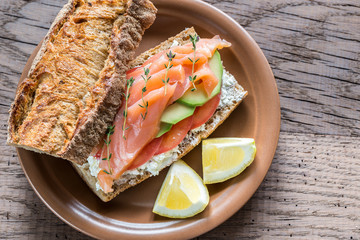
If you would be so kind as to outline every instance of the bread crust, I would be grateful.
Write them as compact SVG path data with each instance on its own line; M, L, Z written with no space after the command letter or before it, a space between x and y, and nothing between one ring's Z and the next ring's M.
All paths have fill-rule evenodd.
M80 0L70 0L63 8L56 18L44 40L39 52L35 58L27 78L20 86L10 111L9 124L8 144L59 157L81 164L85 162L94 146L99 142L105 133L106 129L113 121L115 115L121 103L121 95L118 93L124 91L126 79L125 73L128 68L128 64L133 58L134 53L140 42L144 32L155 20L156 9L152 3L147 0L117 1L118 5L124 4L125 11L115 19L112 26L108 54L103 69L100 71L98 79L93 85L89 86L90 90L85 105L80 110L74 118L69 120L75 127L67 129L64 125L65 137L54 144L54 139L44 137L36 142L31 137L36 138L35 136L27 135L21 132L19 134L19 129L26 128L26 124L30 125L35 121L40 121L39 125L43 124L44 132L49 120L36 118L36 113L33 119L30 118L29 112L34 111L33 103L41 81L35 81L31 77L39 71L42 59L47 51L52 52L51 45L62 27L67 24L69 19L80 6L87 4L91 7L91 2ZM96 11L88 13L88 15L96 14ZM121 5L118 9L114 10L121 11ZM26 141L22 136L26 135ZM54 128L51 124L49 128ZM64 116L56 116L59 118Z
M183 157L200 143L202 139L207 138L218 126L222 124L231 113L241 103L242 99L246 97L247 93L237 82L235 85L235 93L243 96L239 101L234 101L229 105L224 108L217 109L214 114L204 125L204 131L196 132L198 133L189 132L182 142L179 145L179 154L175 160L164 166L161 170L172 164L175 161ZM137 175L121 184L114 184L113 187L114 191L110 193L105 193L101 190L96 189L97 178L91 175L88 163L81 166L74 164L72 164L81 177L95 194L103 201L107 202L113 199L120 193L127 189L140 183L154 175L150 172L146 171L142 174ZM143 53L130 63L130 67L134 67L140 65L150 57L158 53L171 47L175 39L179 45L183 45L189 42L189 34L193 35L195 32L194 28L188 28L177 35L168 39L157 46Z
M133 58L135 52L141 40L145 30L151 26L155 19L156 9L150 1L144 0L132 0L130 2L124 22L118 26L114 27L111 45L110 56L115 65L116 71L110 76L105 76L104 79L108 77L113 84L107 88L104 98L98 104L95 108L95 113L90 116L83 125L79 128L77 133L64 151L58 155L61 157L75 162L79 159L84 163L94 147L103 137L108 126L112 124L114 118L121 103L121 96L120 92L124 92L126 78L125 74L128 68L128 64ZM121 78L121 81L116 80Z

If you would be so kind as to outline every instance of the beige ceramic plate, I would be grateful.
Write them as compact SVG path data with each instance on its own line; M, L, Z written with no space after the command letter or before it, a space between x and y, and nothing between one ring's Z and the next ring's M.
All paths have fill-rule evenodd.
M242 207L250 198L259 186L266 174L273 158L278 141L280 125L280 110L279 99L276 84L271 70L268 63L260 49L247 32L228 16L216 9L200 1L188 0L177 1L159 0L153 1L159 10L157 18L151 29L147 30L138 52L143 51L174 35L187 27L194 26L201 37L209 37L217 34L232 43L232 47L221 51L224 65L237 79L240 83L249 93L247 97L229 118L210 137L255 137L258 151L255 160L251 166L239 176L224 183L208 186L211 197L209 205L204 212L194 217L183 220L173 220L157 216L152 213L152 208L157 194L167 171L163 171L158 177L152 178L133 188L126 191L109 203L104 203L94 195L66 161L24 150L18 148L18 154L24 171L30 183L40 198L54 213L71 226L87 234L98 238L125 239L141 238L164 239L188 238L195 237L208 231L222 223ZM201 147L199 145L183 159L201 175ZM34 53L23 71L22 80L28 71Z

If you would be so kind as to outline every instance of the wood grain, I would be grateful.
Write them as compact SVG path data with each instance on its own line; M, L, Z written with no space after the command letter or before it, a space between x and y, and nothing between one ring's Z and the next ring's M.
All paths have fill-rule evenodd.
M306 239L321 237L329 239L351 238L356 239L360 238L360 190L360 162L358 162L360 137L354 137L327 135L299 134L282 132L280 136L278 148L272 165L264 181L256 193L242 209L226 222L213 230L199 237L199 239L223 239L256 238L263 237L271 239L281 237L287 238L292 237ZM53 239L57 236L62 239L87 239L84 235L69 227L59 219L41 202L27 182L15 156L9 159L10 167L6 161L0 161L0 170L12 169L5 174L0 175L0 179L2 183L0 203L0 231L6 239L23 239L24 234L30 239Z
M256 193L246 205L230 219L215 229L197 238L200 239L281 238L310 239L315 238L338 239L360 239L360 157L360 60L360 1L356 0L241 0L205 0L209 3L227 13L245 28L260 46L272 67L279 89L282 117L281 134L277 151L272 165L264 181ZM15 149L5 145L6 139L8 110L15 94L17 83L27 59L39 41L43 38L60 8L68 1L64 0L0 0L0 144L0 183L0 239L91 239L66 225L45 206L36 195L25 178L18 161Z
M360 75L360 1L292 1L208 1L215 6L223 10L231 16L245 28L260 46L272 67L279 89L282 114L282 130L292 132L352 135L358 136L360 132Z

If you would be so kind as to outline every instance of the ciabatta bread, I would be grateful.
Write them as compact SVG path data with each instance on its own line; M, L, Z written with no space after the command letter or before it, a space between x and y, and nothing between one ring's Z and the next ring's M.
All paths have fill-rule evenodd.
M33 62L27 78L20 85L13 104L10 110L8 144L70 160L80 164L85 162L94 146L99 142L105 133L107 126L111 124L121 103L121 97L118 93L124 90L126 80L125 73L144 32L154 22L157 9L149 0L70 0L59 13L45 38L38 54Z
M114 191L110 193L104 193L98 184L96 176L100 170L96 159L92 157L88 157L88 163L81 165L73 164L76 170L91 189L99 198L105 202L109 201L115 197L121 192L132 186L136 185L149 177L157 175L160 171L185 155L201 142L201 140L208 137L230 114L240 103L247 93L237 82L233 76L226 71L224 71L222 88L220 104L212 117L204 124L198 128L190 131L182 142L174 149L162 154L153 157L150 161L134 170L126 171L119 179L115 181L113 187ZM183 45L189 42L189 34L194 35L195 31L192 27L180 33L157 46L139 55L130 65L134 67L142 64L150 57L161 51L168 49L173 45Z

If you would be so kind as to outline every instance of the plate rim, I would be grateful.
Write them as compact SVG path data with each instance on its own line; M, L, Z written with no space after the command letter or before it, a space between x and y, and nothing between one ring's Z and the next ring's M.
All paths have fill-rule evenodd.
M270 155L271 159L265 167L265 174L255 185L257 186L252 190L244 204L241 204L228 213L224 214L221 218L211 222L207 222L208 227L203 227L198 231L194 231L190 234L180 236L182 237L191 238L205 233L217 227L241 209L250 199L259 187L268 172L275 154L279 140L281 119L280 100L276 81L270 66L264 54L256 42L244 28L227 14L207 3L199 0L182 0L182 4L190 4L197 8L205 7L207 11L209 11L220 16L228 22L236 27L251 43L252 47L255 47L256 52L265 64L261 67L266 68L267 75L269 73L274 86L276 102L274 104L273 108L277 109L276 113L277 117L276 130L275 128L276 141ZM80 227L76 224L67 219L56 210L53 203L49 203L32 182L24 166L23 161L21 158L19 150L23 152L23 149L16 148L16 149L20 164L28 181L36 194L41 200L53 213L70 226L79 231L89 236L97 238L98 236L87 230ZM165 4L172 4L177 1L157 0L153 0L155 6ZM29 64L35 56L42 42L42 40L34 50L32 54L29 58L25 66ZM158 234L157 238L162 238L167 236L169 232ZM20 80L27 76L27 72L23 71ZM138 235L132 235L132 238L142 237L141 233ZM127 232L123 237L130 237ZM187 225L183 225L187 228ZM177 233L175 230L173 233ZM152 237L156 237L152 235Z

